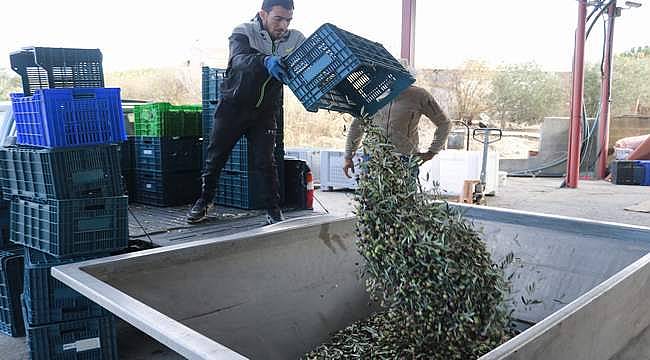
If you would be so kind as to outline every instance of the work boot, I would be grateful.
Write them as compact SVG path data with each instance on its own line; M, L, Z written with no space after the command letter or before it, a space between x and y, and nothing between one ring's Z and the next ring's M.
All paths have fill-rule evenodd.
M285 219L284 215L279 207L275 207L267 209L267 222L269 225L284 221Z
M201 196L195 203L189 211L187 217L187 222L193 224L201 222L207 218L208 211L211 204L210 202L206 200Z

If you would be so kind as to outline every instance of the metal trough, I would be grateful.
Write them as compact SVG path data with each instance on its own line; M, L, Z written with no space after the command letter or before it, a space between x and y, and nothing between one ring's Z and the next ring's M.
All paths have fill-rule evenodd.
M293 221L241 234L52 268L54 276L188 359L295 359L326 340L331 333L367 316L374 310L359 278L362 263L355 246L354 218L320 217ZM487 355L483 359L609 359L650 325L650 259L644 256L650 251L650 228L646 228L482 207L461 206L467 217L482 229L495 261L511 251L523 261L521 275L514 283L515 291L521 292L534 281L537 291L531 296L544 302L528 308L519 301L514 316L525 322L538 324Z

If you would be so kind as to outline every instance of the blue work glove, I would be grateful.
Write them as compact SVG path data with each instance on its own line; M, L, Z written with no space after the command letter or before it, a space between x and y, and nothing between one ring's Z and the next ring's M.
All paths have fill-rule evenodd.
M287 83L288 76L281 58L277 56L267 56L264 61L265 66L271 76L272 76L283 83Z

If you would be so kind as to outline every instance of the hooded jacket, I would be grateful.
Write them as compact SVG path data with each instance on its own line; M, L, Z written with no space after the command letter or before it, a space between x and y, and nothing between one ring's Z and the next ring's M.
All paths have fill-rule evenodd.
M229 39L230 45L230 56L225 78L221 87L222 99L239 107L250 109L260 109L275 112L280 110L282 106L282 83L271 76L264 65L264 59L271 54L283 57L288 55L304 41L305 37L299 31L289 29L281 39L273 41L269 33L263 28L261 19L258 15L248 23L241 24L234 29Z

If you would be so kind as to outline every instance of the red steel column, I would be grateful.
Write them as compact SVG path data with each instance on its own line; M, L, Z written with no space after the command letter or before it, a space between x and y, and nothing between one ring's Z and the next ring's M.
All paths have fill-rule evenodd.
M599 119L599 156L597 170L597 177L601 179L605 178L607 167L609 141L610 119L611 95L613 55L613 41L614 27L616 15L616 0L609 5L608 12L608 22L606 38L605 51L603 66L603 72L601 84L601 107Z
M586 0L578 0L579 5L577 30L575 36L575 48L574 57L572 98L571 107L571 121L569 130L567 171L566 186L570 188L577 188L580 171L580 153L582 140L581 135L581 126L583 102L584 78L584 65L585 37L587 2Z
M409 65L413 67L414 65L415 35L416 4L416 0L402 0L403 5L402 12L402 28L401 51L401 58L409 60Z

